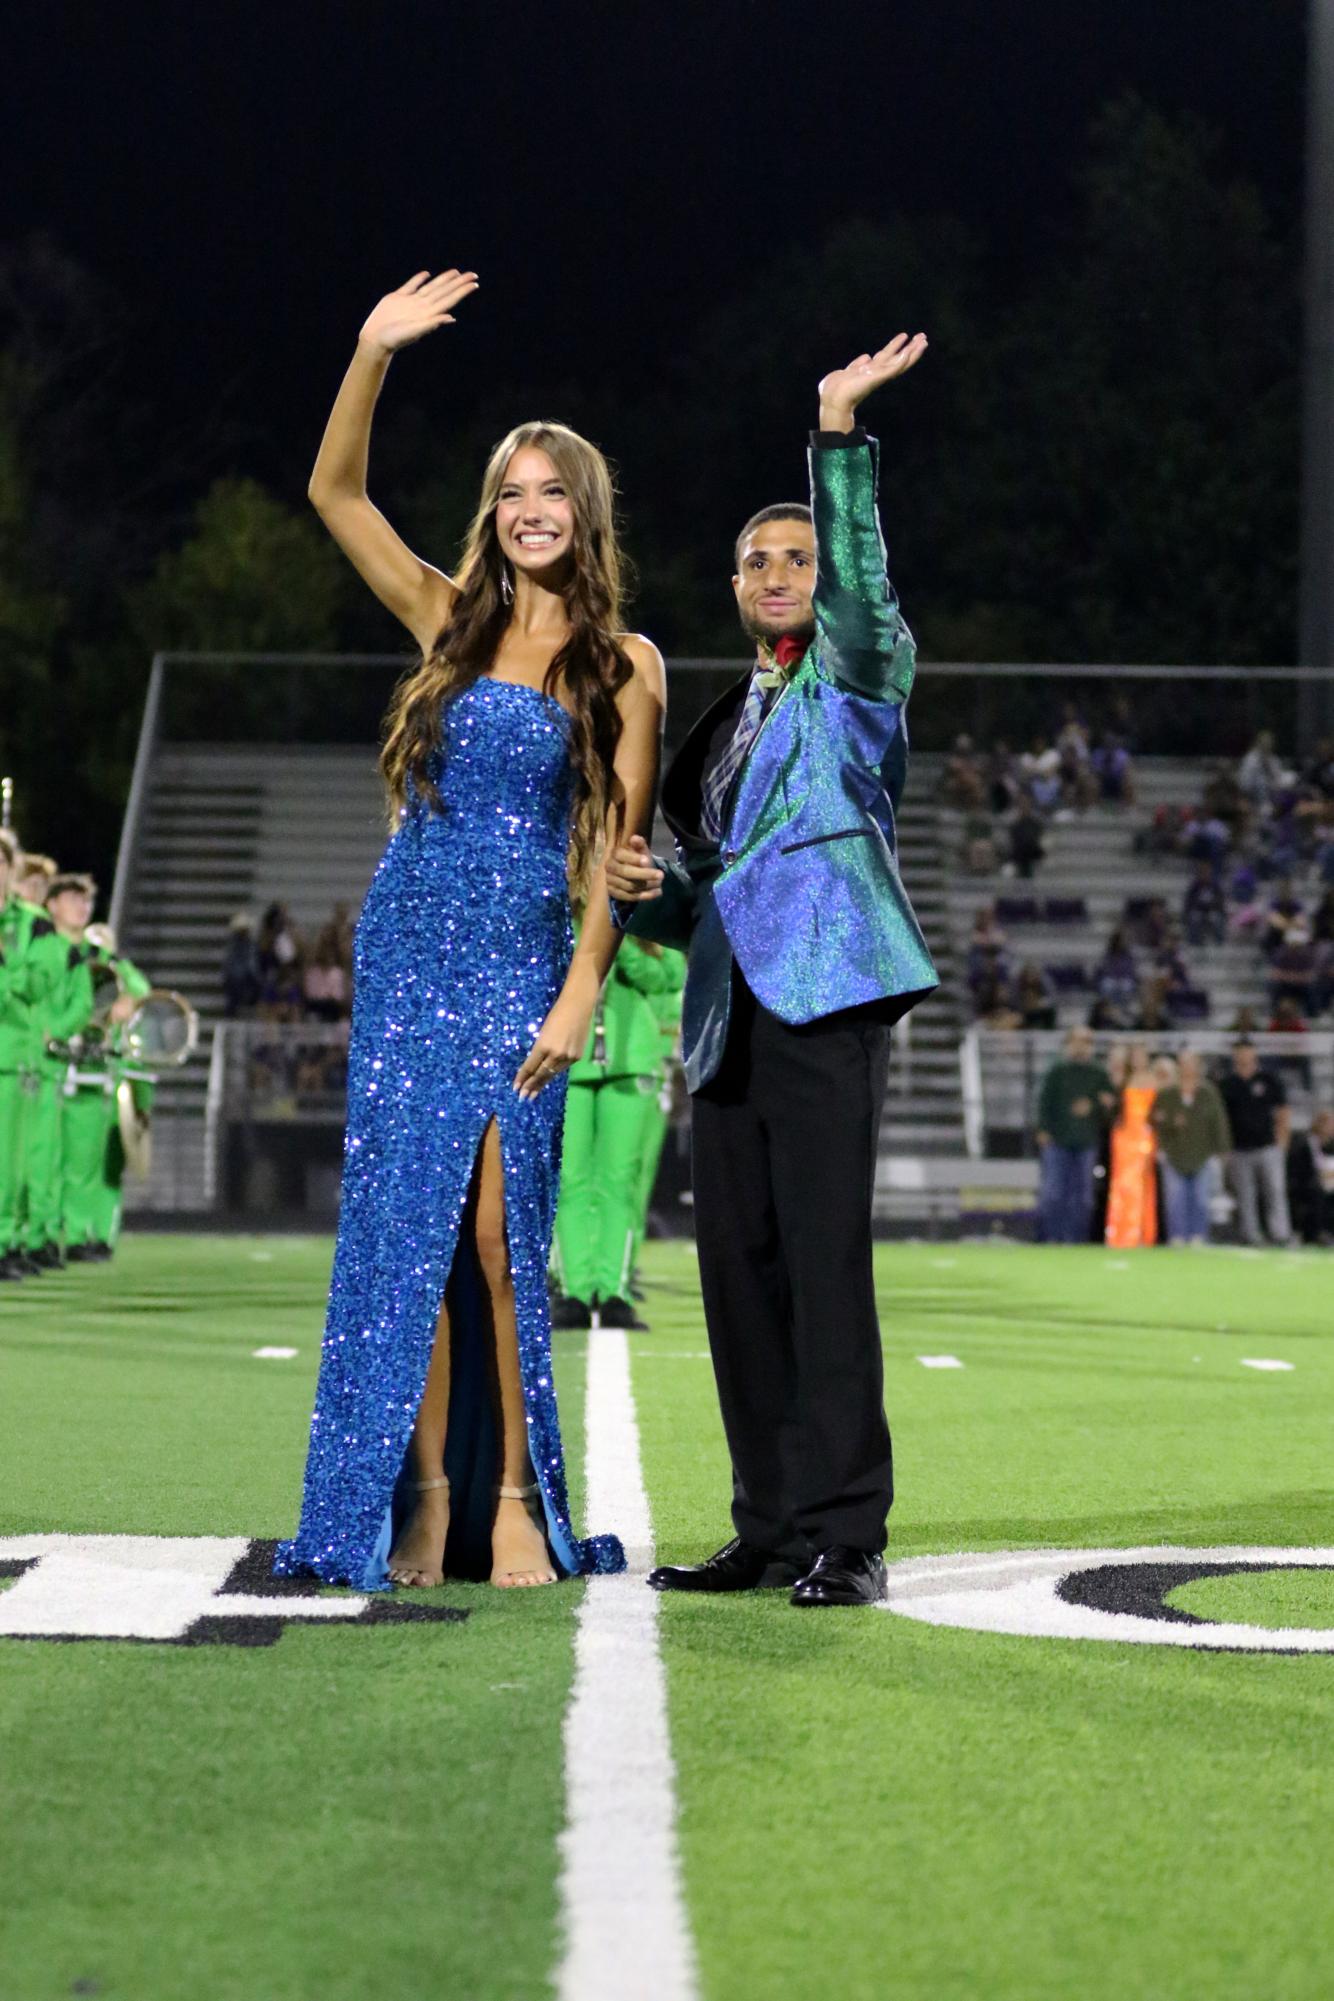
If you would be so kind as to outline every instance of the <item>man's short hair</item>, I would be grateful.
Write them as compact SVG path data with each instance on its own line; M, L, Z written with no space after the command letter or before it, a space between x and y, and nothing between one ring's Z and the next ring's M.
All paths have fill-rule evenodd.
M58 873L58 866L54 859L41 853L24 851L23 858L22 874L26 876L40 873L49 881Z
M45 899L48 903L55 897L63 893L72 891L95 898L98 889L94 879L90 874L79 872L62 872L53 876L46 886Z
M749 535L759 526L769 521L782 520L799 520L813 527L813 518L810 506L805 503L771 504L752 515L738 535L734 547L734 562L739 564L742 548Z

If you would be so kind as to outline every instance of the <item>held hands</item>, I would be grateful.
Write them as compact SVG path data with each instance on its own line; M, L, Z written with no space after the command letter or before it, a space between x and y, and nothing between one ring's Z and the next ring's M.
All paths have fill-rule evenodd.
M859 405L872 391L912 368L927 350L927 336L920 332L910 338L902 332L876 353L860 355L845 367L828 373L819 384L821 429L847 431L853 427L853 414Z
M604 863L606 885L609 895L617 901L635 903L659 898L664 875L656 865L647 842L642 836L634 835L629 841L609 850Z
M416 341L441 326L454 323L453 307L478 289L477 273L450 269L432 277L424 270L380 300L364 323L359 337L362 344L386 356Z

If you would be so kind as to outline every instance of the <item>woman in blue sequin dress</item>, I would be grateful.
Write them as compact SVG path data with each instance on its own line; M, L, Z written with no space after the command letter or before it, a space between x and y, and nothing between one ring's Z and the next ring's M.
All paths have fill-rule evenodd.
M396 693L382 763L396 825L358 922L342 1204L299 1528L274 1567L368 1590L438 1584L446 1571L511 1587L624 1566L621 1544L609 1533L581 1541L571 1524L552 1371L546 1279L557 1195L566 1071L581 1053L615 945L597 851L608 826L644 829L651 814L663 705L663 663L649 641L617 632L618 570L611 483L600 453L562 425L521 425L494 451L456 581L414 557L368 500L365 481L372 414L392 353L452 320L452 308L478 287L475 273L418 274L369 316L328 425L309 490L323 520L373 590L415 636L424 660ZM591 916L573 947L569 882L588 890Z

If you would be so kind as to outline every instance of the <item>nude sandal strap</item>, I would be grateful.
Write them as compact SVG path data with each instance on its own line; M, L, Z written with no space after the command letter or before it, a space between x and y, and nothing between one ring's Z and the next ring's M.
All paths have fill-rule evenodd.
M439 1477L414 1483L415 1489L420 1492L448 1488L450 1483L447 1477Z
M501 1485L496 1490L498 1498L527 1500L538 1492L538 1483L534 1482L526 1486L520 1487Z

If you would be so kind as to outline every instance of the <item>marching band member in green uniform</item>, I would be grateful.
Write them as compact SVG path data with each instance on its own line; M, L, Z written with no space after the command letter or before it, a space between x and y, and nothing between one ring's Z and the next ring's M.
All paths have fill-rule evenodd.
M51 929L53 980L35 1025L33 1052L36 1086L29 1112L24 1165L26 1208L23 1243L28 1255L42 1267L55 1268L64 1262L61 1248L62 1132L65 1105L64 1086L71 1059L59 1048L86 1028L93 1014L94 998L90 968L80 944L66 927L74 909L84 904L91 911L92 882L90 877L56 873L47 884L45 920Z
M97 889L90 877L65 876L52 883L47 902L62 935L82 949L91 973L103 966L115 977L120 991L106 1016L104 1036L87 1044L65 1076L61 1122L61 1219L67 1259L77 1262L110 1256L119 1232L124 1157L119 1128L116 1095L126 1069L119 1050L119 1030L140 999L151 990L151 982L130 960L117 953L110 928L90 924Z
M658 1021L661 1042L658 1088L646 1101L637 1228L633 1257L637 1265L670 1118L678 1048L687 955L668 947L663 948L662 964L671 984L646 997Z
M667 967L661 948L626 940L603 986L584 1056L570 1070L564 1130L560 1192L555 1229L556 1266L562 1294L553 1304L552 1323L556 1329L587 1328L596 1301L603 1326L640 1327L629 1298L630 1270L638 1234L647 1102L656 1096L660 1079L662 1035L648 996L665 991L674 975Z
M57 932L47 912L10 891L12 881L25 879L24 858L10 835L0 839L0 944L6 974L0 994L0 1263L7 1279L60 1265L58 1171L59 1096L55 1081L47 1075L46 1040L73 1033L87 1020L92 1008L91 979L78 953Z

